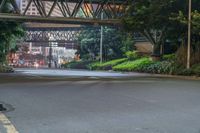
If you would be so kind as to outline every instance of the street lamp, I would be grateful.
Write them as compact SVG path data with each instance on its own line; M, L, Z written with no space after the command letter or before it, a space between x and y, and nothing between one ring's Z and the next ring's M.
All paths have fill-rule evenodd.
M101 35L100 40L100 63L104 62L103 61L103 26L101 24L101 30L100 37ZM102 10L101 16L101 20L103 20L103 12Z
M49 38L50 43L49 41L49 60L48 67L51 68L52 66L52 42L50 42L54 39L53 38L51 35Z
M192 4L192 0L189 0L189 4L188 17L188 41L187 56L187 69L191 68L190 67L190 63L191 53L191 14Z

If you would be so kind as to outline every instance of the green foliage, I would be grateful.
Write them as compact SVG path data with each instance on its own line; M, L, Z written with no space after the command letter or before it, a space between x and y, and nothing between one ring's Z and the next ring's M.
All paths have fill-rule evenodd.
M127 11L127 15L124 17L123 22L125 29L130 32L138 32L145 36L150 42L154 45L153 54L158 55L160 54L160 45L163 45L167 40L171 43L181 44L179 43L182 42L187 42L187 35L188 13L188 1L178 0L134 0L132 4L130 0L130 3L129 8ZM199 0L192 0L192 36L192 43L198 42L196 41L199 40L200 26L200 4Z
M0 63L0 73L7 73L14 72L13 68L5 65L1 65Z
M10 49L15 48L15 46L17 38L21 37L25 34L24 33L23 29L20 23L8 21L2 21L1 19L0 24L0 63L3 64L4 64L5 60L6 60L6 56ZM11 1L6 1L5 5L3 7L2 12L5 13L12 12L13 10L14 9L10 8L10 4L9 2Z
M128 59L129 60L133 60L139 58L139 56L137 52L135 51L129 51L125 53L125 54Z
M192 34L199 34L200 30L200 12L196 10L194 10L191 14L192 19L191 24L192 22ZM188 23L188 18L186 14L185 15L183 11L179 11L177 15L172 17L171 19L178 22L186 27L187 27Z
M92 61L73 61L62 65L63 68L76 69L88 69L88 64L92 63Z
M74 61L63 65L62 67L66 68L75 69L81 69L100 70L106 70L125 71L132 71L149 73L160 74L173 74L177 75L194 76L200 76L200 64L193 65L191 69L186 69L182 66L180 66L173 60L170 59L175 56L173 55L166 55L165 60L163 61L159 61L153 62L150 58L146 57L145 57L131 61L126 58L112 60L101 64L100 62L88 61Z
M132 45L134 45L133 35L131 34L127 34L129 35L124 35L122 41L122 45L123 45L121 49L123 53L126 53L128 51L132 51L136 48Z
M187 46L183 45L181 45L177 51L176 54L177 61L176 59L177 63L178 64L179 64L186 67L187 61ZM191 47L191 54L190 61L191 65L197 64L200 63L200 42L197 42L196 44Z
M182 66L177 65L176 62L168 60L164 61L153 62L153 63L148 65L144 65L144 66L139 68L138 70L137 68L137 71L142 72L158 74L171 74L176 75L193 76L200 76L200 64L194 65L191 69L187 69Z
M140 70L147 65L153 64L152 63L152 62L150 58L144 57L145 58L141 58L134 61L128 61L121 64L117 65L113 67L113 70L118 71L138 71Z
M158 55L160 55L160 46L161 44L162 46L165 41L167 36L166 32L168 31L166 30L171 30L171 20L169 19L173 11L176 11L176 8L172 8L175 2L172 0L154 0L150 1L146 0L134 0L134 4L130 4L128 11L127 9L127 14L123 19L124 28L128 31L131 32L138 32L145 36L152 45L154 45L153 54Z
M15 48L17 38L21 37L22 35L23 37L23 30L21 26L21 24L14 22L8 22L0 21L0 62L4 62L6 60L6 56L10 49Z
M200 31L200 12L196 10L192 13L192 29L193 27L192 31L193 33L197 33L197 35Z
M194 74L198 76L200 76L200 64L195 64L197 65L193 65L192 68Z
M175 74L179 75L190 76L200 76L200 64L195 64L197 65L193 65L190 69L187 69L182 67L178 68Z
M179 75L190 76L194 75L194 71L192 69L188 69L184 68L185 69L180 69L176 71L176 74Z
M106 62L101 64L102 63L97 62L90 64L89 67L91 70L112 70L112 67L124 62L128 60L127 58L123 58L121 59L117 59Z
M172 60L170 60L168 59L173 57L171 54L170 56L166 56L166 60L164 61L160 61L154 62L149 58L145 57L132 61L128 61L113 67L113 70L122 71L133 71L149 73L162 74L176 74L180 67L175 64L176 63ZM181 68L180 70L182 70Z
M176 66L174 62L172 61L158 61L160 62L155 62L147 66L143 67L140 71L149 73L164 74L173 74L176 70Z
M94 62L89 64L88 67L90 70L101 70L99 68L101 64L99 61L98 62Z
M168 55L163 55L162 59L168 61L174 61L176 58L176 54L166 54Z
M106 25L103 29L103 60L105 61L109 60L123 57L124 53L129 50L133 50L133 47L134 43L132 38L131 35L127 35L127 33L122 32L115 28L111 27L106 27ZM86 29L82 31L78 37L79 39L79 48L77 53L80 54L81 58L81 59L90 60L98 60L100 55L99 56L100 48L100 27L92 28L88 28L88 30L86 26Z

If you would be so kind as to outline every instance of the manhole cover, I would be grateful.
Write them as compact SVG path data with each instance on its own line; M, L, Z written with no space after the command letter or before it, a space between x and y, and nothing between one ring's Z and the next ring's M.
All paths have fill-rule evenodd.
M7 111L7 110L2 103L1 105L0 103L0 111Z

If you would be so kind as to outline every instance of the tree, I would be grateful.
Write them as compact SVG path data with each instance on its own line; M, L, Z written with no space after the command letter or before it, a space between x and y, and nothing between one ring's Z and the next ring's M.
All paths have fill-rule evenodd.
M196 10L195 9L192 13L192 22L191 38L192 36L191 43L191 60L190 62L193 66L193 64L197 64L200 63L200 12ZM187 31L186 33L183 37L182 35L183 44L180 48L177 53L177 56L179 64L185 65L186 64L187 56L186 57L187 53ZM178 22L180 25L184 25L182 26L187 29L188 21L187 16L184 12L180 11L179 10L179 14L172 18L173 20Z
M133 50L134 43L131 36L128 34L124 33L118 29L111 27L104 27L103 36L103 58L104 60L108 60L122 57L126 51ZM79 38L79 48L78 52L81 56L82 59L93 59L93 60L99 57L100 45L100 28L87 28L81 32L78 38Z
M192 25L193 25L192 29L193 27L192 31L193 33L198 34L200 35L200 12L196 10L192 13Z
M163 45L168 38L172 38L176 36L180 33L177 28L177 27L181 27L183 25L178 25L178 23L171 20L171 17L176 14L181 10L185 10L185 3L181 0L136 0L133 2L131 2L127 11L127 15L124 17L123 22L125 29L131 32L138 32L142 34L144 36L151 42L154 47L153 49L153 53L154 55L158 55L162 54L161 51L161 45ZM172 37L171 35L172 31L173 32Z
M14 22L8 21L0 21L0 63L4 63L6 59L6 55L8 54L9 50L12 50L10 49L15 48L17 38L22 37L24 33L21 23ZM9 7L11 7L9 2L7 0L7 2L4 6L2 10L2 12L6 13L8 12L12 12L12 8Z
M86 28L86 29L82 31L78 37L79 42L79 46L78 51L77 53L81 55L81 58L86 59L93 59L97 56L98 56L99 49L99 45L98 45L100 41L100 36L98 29L96 30L97 29L92 29Z
M176 5L173 5L177 8L178 6L178 11L171 13L172 14L170 18L171 21L172 19L173 26L175 23L173 34L178 31L181 39L187 41L187 36L188 20L188 11L187 6L188 8L188 2L186 1L176 0ZM200 9L200 1L198 0L192 0L192 30L192 35L193 39L191 40L194 40L196 35L199 34L200 28L200 23L199 25L200 19L199 11Z

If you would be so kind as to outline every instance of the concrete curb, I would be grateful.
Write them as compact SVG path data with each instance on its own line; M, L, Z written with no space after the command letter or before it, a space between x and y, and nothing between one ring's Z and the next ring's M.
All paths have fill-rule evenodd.
M172 78L179 79L192 80L200 80L200 77L194 76L186 76L172 75L158 74L150 74L154 77L158 77L165 78Z

